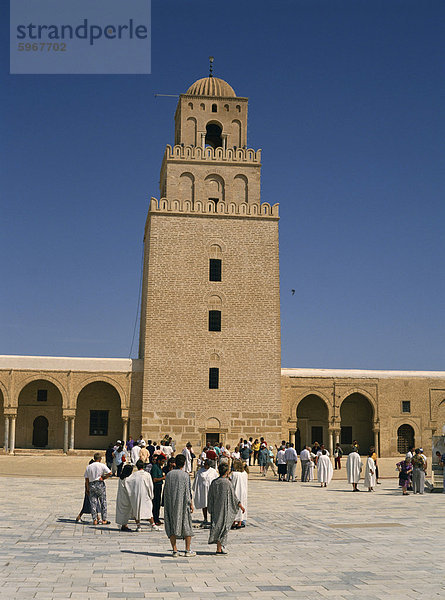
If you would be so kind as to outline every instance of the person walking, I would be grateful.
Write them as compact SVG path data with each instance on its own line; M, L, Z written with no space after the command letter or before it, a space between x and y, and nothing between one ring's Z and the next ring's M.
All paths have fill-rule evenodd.
M339 443L336 443L336 445L334 451L335 466L335 470L340 470L341 468L341 459L343 455L343 451Z
M197 470L193 484L194 502L195 509L202 509L203 515L203 521L200 525L205 528L209 523L208 518L208 511L207 507L208 491L213 480L218 478L218 473L214 467L215 462L210 459L205 459L203 466Z
M166 533L170 540L172 548L172 557L178 557L177 538L185 540L185 557L193 557L197 553L191 550L191 537L193 536L192 521L191 515L194 510L191 488L190 475L183 470L186 462L186 458L183 453L176 456L176 468L168 473L165 480L164 499L164 524ZM221 465L221 467L228 469L228 465Z
M99 524L98 513L101 513L101 524L107 525L111 523L107 519L107 504L105 480L111 475L111 471L105 464L101 463L102 457L102 453L98 452L93 455L94 462L88 465L84 474L86 487L86 491L89 495L91 506L91 512L93 521L93 525Z
M230 479L234 487L236 497L238 498L245 509L244 514L242 512L239 507L232 526L232 528L238 529L244 527L247 516L248 486L248 467L244 465L240 460L233 461L232 470L230 475Z
M283 445L278 449L276 457L276 462L278 470L278 481L285 481L286 473L287 469L286 468L285 449Z
M153 480L154 487L153 506L153 514L154 522L157 526L161 526L160 517L160 511L162 496L162 487L166 476L163 472L163 468L166 459L165 455L161 454L153 457L153 462L150 474Z
M265 477L266 476L266 472L265 468L267 463L269 459L269 453L267 447L263 443L259 451L258 458L258 462L260 469L260 475Z
M234 522L238 508L244 513L245 509L236 495L233 484L228 478L229 472L229 468L227 464L223 463L218 466L219 478L214 480L210 485L208 497L208 509L211 515L211 525L208 544L217 544L216 555L228 555L226 547L228 533Z
M365 470L364 482L364 486L368 488L368 492L372 492L376 484L376 470L375 463L373 457L374 452L371 447L366 463Z
M333 469L332 464L330 458L327 453L326 449L323 449L320 454L318 458L317 465L317 477L321 487L327 487L327 484L331 481L333 474Z
M348 456L346 464L348 483L352 484L353 489L351 490L354 492L360 491L357 486L360 479L361 473L363 467L359 453L354 449Z
M403 495L409 495L408 491L411 485L411 479L413 467L411 463L411 458L407 457L402 461L396 464L397 469L399 472L399 485L402 489Z
M285 452L285 456L287 472L287 481L289 482L290 480L295 481L296 465L298 460L298 456L294 448L294 444L291 442Z

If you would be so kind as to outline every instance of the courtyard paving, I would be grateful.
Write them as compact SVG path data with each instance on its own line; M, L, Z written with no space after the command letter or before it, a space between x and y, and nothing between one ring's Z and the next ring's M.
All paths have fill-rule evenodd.
M402 497L395 479L385 479L375 493L352 493L344 480L333 481L327 489L321 489L314 483L280 483L273 479L264 480L255 474L250 478L248 524L244 530L230 532L228 556L214 556L214 546L207 546L208 532L198 529L192 543L198 555L193 558L172 558L169 554L169 544L164 532L148 532L145 524L141 533L120 533L115 525L92 527L89 515L85 517L86 524L75 524L75 517L83 503L83 478L1 477L2 495L0 530L0 599L79 599L147 598L171 600L186 598L197 600L265 598L393 600L405 598L445 598L445 494ZM117 480L108 480L109 519L114 520Z

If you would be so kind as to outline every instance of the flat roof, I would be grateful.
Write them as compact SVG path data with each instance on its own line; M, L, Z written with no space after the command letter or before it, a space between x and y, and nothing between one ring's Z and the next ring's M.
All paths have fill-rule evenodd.
M331 369L309 368L281 368L281 376L304 378L318 377L335 378L371 378L375 379L398 378L427 378L431 379L436 378L445 379L445 371L413 371L391 370L372 370L350 369Z
M140 359L106 358L68 357L38 356L4 355L0 355L0 369L56 371L84 371L127 372L142 371L144 362Z

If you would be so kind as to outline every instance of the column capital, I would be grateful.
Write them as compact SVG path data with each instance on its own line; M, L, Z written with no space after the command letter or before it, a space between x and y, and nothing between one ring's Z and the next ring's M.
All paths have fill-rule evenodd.
M5 407L4 412L4 416L10 418L14 418L14 420L17 416L17 408L13 407Z

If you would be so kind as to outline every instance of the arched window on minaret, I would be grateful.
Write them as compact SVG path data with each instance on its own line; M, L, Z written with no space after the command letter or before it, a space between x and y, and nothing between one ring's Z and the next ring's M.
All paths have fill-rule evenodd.
M205 147L209 146L215 149L215 148L222 147L222 128L218 123L212 122L207 124L206 128Z

